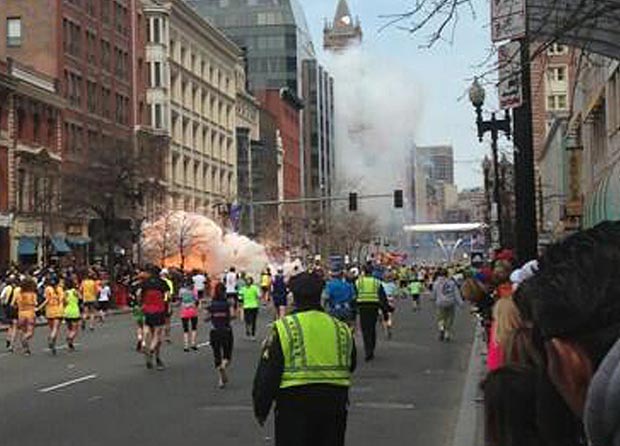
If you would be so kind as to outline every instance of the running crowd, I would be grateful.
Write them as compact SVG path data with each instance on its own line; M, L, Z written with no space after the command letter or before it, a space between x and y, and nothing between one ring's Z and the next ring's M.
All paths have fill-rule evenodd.
M277 268L274 274L268 267L256 277L232 267L219 277L211 278L205 272L196 270L185 273L177 269L160 269L152 264L144 268L126 269L116 272L116 280L103 268L98 266L84 270L72 268L56 269L52 267L30 271L8 270L0 282L0 320L6 324L6 349L31 355L31 343L36 327L48 323L47 343L49 351L55 356L64 329L67 350L74 351L79 330L95 331L98 322L103 324L110 309L119 302L130 307L136 327L135 350L144 353L147 367L163 370L165 366L161 356L161 345L171 341L171 321L176 309L183 329L183 348L185 352L198 351L197 332L201 309L211 326L209 343L212 348L220 386L225 386L227 379L226 370L231 360L234 341L230 321L238 319L244 323L246 338L256 340L258 314L261 308L271 307L272 320L282 319L290 312L292 300L291 284L303 269L296 266L285 274L284 268ZM420 296L435 283L442 283L446 272L439 268L399 266L387 267L369 262L360 268L348 265L328 271L318 262L308 268L321 284L323 306L330 315L346 323L354 331L358 317L364 341L365 358L368 362L374 358L377 320L381 320L387 337L391 338L397 300L411 300L413 312L420 308ZM439 319L441 340L450 340L454 305L443 305L446 286L435 286L434 298L441 307Z
M468 301L479 318L486 343L487 374L483 382L487 444L491 446L519 445L608 446L620 444L620 344L620 222L607 222L571 236L547 248L538 260L518 265L510 251L499 251L490 263L462 266L420 267L396 266L391 268L371 262L360 266L345 266L328 271L318 264L290 271L265 269L257 278L231 268L220 276L211 278L199 270L187 273L150 266L125 273L113 285L106 271L43 270L32 274L9 270L0 287L3 318L8 324L6 348L29 355L31 342L39 317L47 319L49 348L53 355L64 325L69 349L73 350L80 329L96 330L97 321L103 323L115 293L126 289L136 326L136 350L144 353L146 368L165 369L160 350L170 338L170 321L177 307L182 323L186 353L198 349L196 331L201 310L211 325L210 342L221 388L226 385L234 344L231 323L235 318L243 322L247 339L255 340L258 311L270 311L273 324L263 345L252 391L255 417L262 426L275 402L276 445L344 445L349 388L358 357L352 332L360 328L366 362L374 359L379 320L388 339L395 327L397 302L408 302L412 312L419 310L423 295L430 296L436 308L438 337L441 342L454 340L453 323L456 309Z

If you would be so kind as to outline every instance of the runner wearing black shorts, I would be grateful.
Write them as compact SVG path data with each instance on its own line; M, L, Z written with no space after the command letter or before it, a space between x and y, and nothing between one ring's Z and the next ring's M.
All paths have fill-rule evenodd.
M164 370L164 364L160 356L163 331L167 316L166 296L170 291L168 284L159 277L159 269L153 265L148 265L147 270L148 276L141 285L140 297L142 304L142 308L146 330L145 338L148 348L145 352L146 360L146 365L148 369L153 369L153 357L155 357L157 369Z
M214 363L219 379L218 384L220 388L224 388L228 381L228 377L226 371L231 361L234 341L233 334L230 324L231 318L233 318L234 314L228 301L224 285L220 283L216 286L212 302L207 309L208 314L207 319L211 321L212 327L210 334L210 344L213 351Z

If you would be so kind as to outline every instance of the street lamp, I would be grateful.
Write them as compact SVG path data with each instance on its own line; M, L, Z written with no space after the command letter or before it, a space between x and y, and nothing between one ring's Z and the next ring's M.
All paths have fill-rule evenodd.
M482 109L486 95L484 88L479 83L477 78L475 78L469 91L469 98L476 111L476 121L479 141L482 142L485 133L490 132L491 136L494 174L494 188L493 192L495 205L498 234L499 247L503 247L504 240L501 221L502 215L502 207L500 193L500 181L498 155L498 135L501 130L509 139L511 135L511 128L510 115L506 109L504 119L496 119L496 114L492 112L490 120L483 120Z

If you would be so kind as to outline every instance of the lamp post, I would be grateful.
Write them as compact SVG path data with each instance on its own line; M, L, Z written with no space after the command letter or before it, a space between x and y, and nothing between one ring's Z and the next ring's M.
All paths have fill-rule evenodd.
M489 132L491 135L491 144L493 160L494 179L493 200L495 204L495 212L492 212L492 217L496 219L498 234L498 239L499 247L503 247L504 240L502 226L502 206L500 192L500 179L498 155L498 136L500 131L504 133L508 139L511 135L511 125L509 112L507 110L503 119L497 119L495 113L491 113L491 120L484 120L482 114L482 107L484 103L486 94L484 89L475 78L469 91L469 98L476 111L476 121L479 141L482 142L485 133Z

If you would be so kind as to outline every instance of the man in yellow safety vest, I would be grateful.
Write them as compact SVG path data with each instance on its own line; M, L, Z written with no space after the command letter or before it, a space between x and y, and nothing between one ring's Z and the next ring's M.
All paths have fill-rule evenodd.
M385 292L381 283L378 279L372 276L372 266L366 264L362 270L362 274L358 279L356 283L357 293L357 306L360 322L365 353L365 360L370 361L374 359L374 354L376 343L376 326L380 308L385 321L388 321L390 308Z
M319 304L324 283L318 275L303 272L291 284L296 309L292 314L276 321L272 330L264 344L254 381L253 392L254 412L258 422L263 425L275 400L275 446L344 445L346 425L349 388L351 384L351 376L356 364L356 350L351 330L348 326L324 312Z

